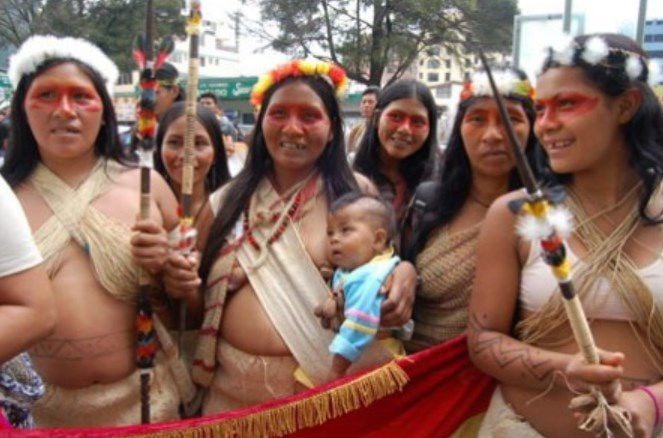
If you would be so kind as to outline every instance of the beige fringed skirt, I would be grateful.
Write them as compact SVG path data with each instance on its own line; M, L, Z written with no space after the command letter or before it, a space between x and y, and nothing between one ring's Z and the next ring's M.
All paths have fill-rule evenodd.
M141 411L140 396L140 371L138 369L126 378L110 384L99 384L77 389L62 388L46 384L46 395L35 404L33 411L36 427L41 428L70 427L88 427L111 426L140 424ZM150 394L151 418L152 423L179 419L180 394L176 382L163 353L158 353L150 382L151 389Z
M297 391L294 374L298 364L292 356L262 356L250 354L234 347L220 338L217 349L218 364L212 384L203 404L203 414L207 415L246 407L293 394Z
M499 385L494 392L489 406L486 412L478 434L478 438L510 438L514 437L523 438L542 438L543 436L534 429L523 417L519 415L507 404L502 395Z

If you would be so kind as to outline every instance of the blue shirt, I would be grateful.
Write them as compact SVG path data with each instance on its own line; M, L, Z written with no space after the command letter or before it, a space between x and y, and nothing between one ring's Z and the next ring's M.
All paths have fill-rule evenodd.
M332 288L343 287L345 302L344 313L345 319L337 334L330 345L329 350L332 354L338 354L352 362L356 361L366 346L371 343L378 331L380 322L380 308L385 296L379 293L383 282L400 261L399 257L386 253L375 257L369 262L351 271L336 270L332 282Z

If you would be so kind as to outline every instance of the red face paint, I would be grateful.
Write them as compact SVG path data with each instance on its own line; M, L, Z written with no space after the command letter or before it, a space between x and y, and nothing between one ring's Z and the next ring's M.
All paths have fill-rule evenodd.
M541 99L536 101L535 106L537 123L547 119L553 121L563 121L572 119L585 114L593 110L599 102L599 98L585 95L578 93L562 93L548 99Z
M69 112L75 112L80 111L94 113L103 111L103 105L100 97L93 87L50 80L44 80L39 82L35 81L26 98L26 106L32 109L39 110L54 111L58 109Z
M282 126L293 121L303 126L312 127L322 123L328 124L329 122L324 113L318 108L314 106L305 104L280 104L276 104L270 105L265 116L265 122L277 126Z
M483 128L484 125L489 124L496 124L503 128L503 124L500 112L496 107L492 106L487 108L472 109L468 110L463 119L463 124L471 125L469 127L479 127ZM508 107L507 112L512 124L516 124L526 122L526 116L523 111L518 111L512 108Z
M429 126L427 117L419 115L411 115L405 112L398 110L389 110L384 116L388 129L397 130L403 127L408 127L414 133L422 133L427 131Z

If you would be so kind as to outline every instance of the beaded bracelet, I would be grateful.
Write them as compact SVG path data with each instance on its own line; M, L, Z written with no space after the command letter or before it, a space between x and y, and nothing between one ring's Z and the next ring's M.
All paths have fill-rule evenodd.
M635 389L641 390L647 394L652 400L654 404L655 410L655 422L654 427L657 428L660 426L661 416L659 403L657 398L653 391L649 387L645 386L641 386Z

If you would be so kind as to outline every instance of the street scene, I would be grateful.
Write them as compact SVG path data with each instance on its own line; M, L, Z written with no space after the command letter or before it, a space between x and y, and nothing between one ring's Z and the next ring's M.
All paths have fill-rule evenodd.
M663 437L663 2L643 0L0 0L0 345L0 437L274 436L431 437Z

